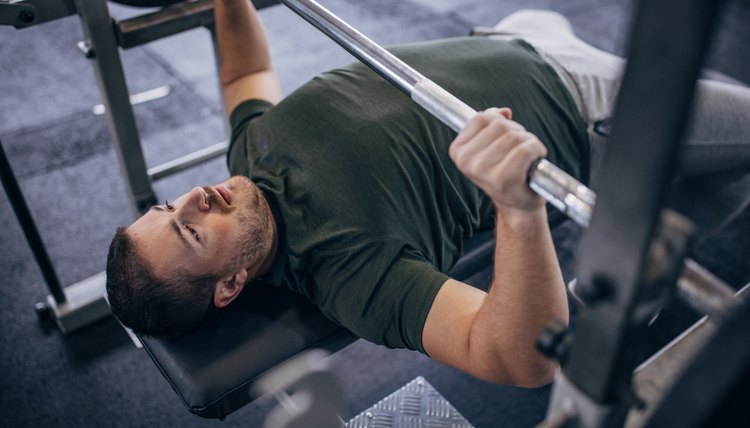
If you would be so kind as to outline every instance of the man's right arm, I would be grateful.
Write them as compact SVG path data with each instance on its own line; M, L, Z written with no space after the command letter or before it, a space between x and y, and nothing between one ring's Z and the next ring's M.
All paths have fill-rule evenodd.
M546 155L546 150L539 140L511 119L510 110L481 112L467 124L451 145L450 154L459 169L489 196L496 208L496 242L493 280L488 294L454 279L448 280L439 291L428 314L423 331L423 344L426 352L435 359L488 381L530 387L537 387L550 382L558 366L537 352L534 345L536 338L547 323L556 320L568 322L567 299L547 220L544 200L530 190L526 182L528 170L534 161Z
M275 104L283 98L278 79L272 67L265 31L255 8L249 0L215 0L215 24L220 63L219 77L226 113L230 114L242 102L251 99L262 99Z

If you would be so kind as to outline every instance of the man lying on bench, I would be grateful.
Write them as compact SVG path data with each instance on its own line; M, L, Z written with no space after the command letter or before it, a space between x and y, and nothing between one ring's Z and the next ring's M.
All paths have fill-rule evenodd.
M111 308L122 323L142 335L175 336L195 328L213 309L227 306L247 287L287 287L309 298L326 316L365 339L391 347L416 349L442 362L488 381L534 387L551 382L557 365L534 351L534 340L542 328L553 320L568 321L568 305L550 233L545 202L528 188L526 180L530 164L544 156L581 181L589 180L589 128L610 115L623 61L587 45L573 35L565 18L548 12L522 12L506 18L495 28L506 36L490 38L461 38L396 47L392 52L480 112L458 135L361 64L322 74L283 100L279 84L271 65L263 29L255 10L246 0L216 0L215 7L222 92L233 130L227 163L232 177L220 184L195 188L172 202L156 206L129 227L117 229L107 259L107 289ZM709 106L696 115L695 135L700 135L701 124L721 120L723 132L712 132L709 143L719 148L734 141L748 142L748 109L730 106L750 106L750 90L704 83L699 99ZM444 275L461 255L463 239L479 230L495 227L494 279L487 293ZM750 166L750 147L746 144L732 153L716 154L710 165L700 159L700 150L686 149L683 174L717 172Z

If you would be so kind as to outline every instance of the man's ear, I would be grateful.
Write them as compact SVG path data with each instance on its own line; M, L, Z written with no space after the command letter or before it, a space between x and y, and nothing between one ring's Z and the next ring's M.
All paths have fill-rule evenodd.
M225 307L235 299L241 292L248 277L248 273L246 269L242 269L242 270L230 276L223 277L216 283L214 295L214 304L217 308L221 308Z

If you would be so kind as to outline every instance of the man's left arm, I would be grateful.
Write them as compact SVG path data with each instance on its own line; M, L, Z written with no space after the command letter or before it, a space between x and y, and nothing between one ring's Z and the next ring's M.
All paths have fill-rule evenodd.
M281 88L276 74L272 66L264 27L253 4L248 0L216 0L214 5L215 23L218 49L220 58L219 77L226 113L230 114L243 101L251 99L261 99L275 104L282 99Z

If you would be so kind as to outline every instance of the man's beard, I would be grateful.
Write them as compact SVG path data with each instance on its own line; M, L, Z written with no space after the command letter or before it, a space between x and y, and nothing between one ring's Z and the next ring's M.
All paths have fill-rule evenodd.
M236 263L241 263L246 268L261 263L269 250L268 248L270 243L269 232L270 234L268 216L259 209L251 214L244 212L237 213L241 230L241 234L234 243L236 250L235 256L232 260Z
M234 255L228 264L228 268L235 271L242 268L248 268L262 263L270 250L270 246L272 241L269 215L265 201L259 190L253 184L254 191L242 191L244 205L236 207L236 214L240 228L240 235L233 240L232 246L235 250Z

